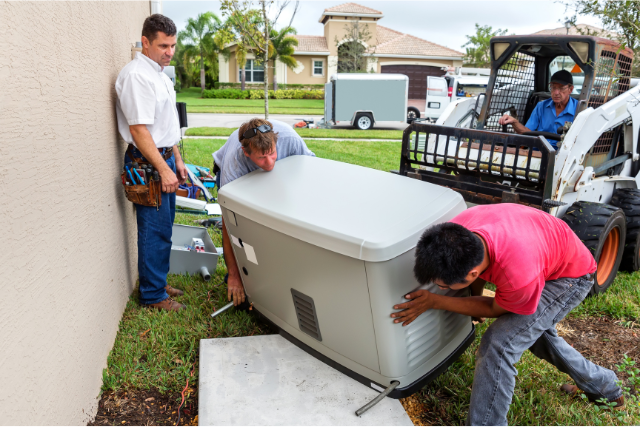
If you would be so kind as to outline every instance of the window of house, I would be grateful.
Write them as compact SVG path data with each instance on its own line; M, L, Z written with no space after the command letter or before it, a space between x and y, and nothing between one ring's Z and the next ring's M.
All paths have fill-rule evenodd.
M264 69L263 65L258 65L254 59L248 59L245 65L245 82L264 82ZM239 70L239 74L238 81L240 82L242 78L242 70Z
M324 61L322 60L313 60L313 75L316 76L323 76L324 74Z

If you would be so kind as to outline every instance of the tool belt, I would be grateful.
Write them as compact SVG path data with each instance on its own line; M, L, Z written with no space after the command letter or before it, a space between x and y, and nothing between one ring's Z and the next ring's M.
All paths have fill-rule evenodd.
M161 180L157 171L152 167L150 163L141 158L136 158L133 153L132 144L128 144L127 155L133 162L125 164L121 178L126 196L128 200L139 205L160 207L162 200L161 194L162 190ZM172 147L165 150L163 157L167 161L173 154ZM140 166L144 164L147 165L147 170ZM150 169L154 172L147 173Z

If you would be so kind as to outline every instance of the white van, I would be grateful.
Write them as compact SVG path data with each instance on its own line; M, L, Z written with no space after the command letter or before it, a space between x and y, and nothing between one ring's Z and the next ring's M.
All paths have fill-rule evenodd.
M482 75L484 72L474 72L473 75L465 74L464 69L455 74L448 74L443 77L427 76L427 90L425 110L425 118L433 120L437 120L448 105L452 102L465 98L475 97L484 92L485 94L489 79L489 75ZM491 70L486 70L488 74Z

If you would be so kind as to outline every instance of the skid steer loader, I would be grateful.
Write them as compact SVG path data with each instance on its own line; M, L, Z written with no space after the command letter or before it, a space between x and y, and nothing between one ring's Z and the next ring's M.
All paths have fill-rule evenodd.
M408 176L451 188L461 193L469 204L518 203L538 208L566 221L593 254L599 266L592 293L603 293L612 283L619 268L631 271L640 269L640 161L638 132L640 125L640 87L630 88L630 74L633 57L632 51L611 40L588 36L529 35L493 37L491 41L491 74L486 93L471 99L462 99L449 105L435 125L415 121L404 131L399 174ZM550 98L549 77L560 68L573 72L575 88L572 96L578 100L575 119L558 130L559 134L543 132L514 133L513 128L499 125L498 119L507 112L525 124L538 102ZM556 150L548 140L558 141Z

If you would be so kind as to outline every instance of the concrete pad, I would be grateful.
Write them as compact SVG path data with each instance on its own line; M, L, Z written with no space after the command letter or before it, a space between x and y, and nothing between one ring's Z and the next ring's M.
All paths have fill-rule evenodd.
M356 410L377 396L378 392L359 383L311 356L279 335L267 335L248 337L200 340L199 425L413 425L398 399L386 398L360 417L355 416Z

